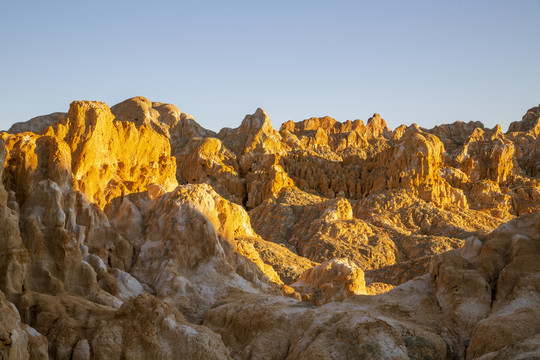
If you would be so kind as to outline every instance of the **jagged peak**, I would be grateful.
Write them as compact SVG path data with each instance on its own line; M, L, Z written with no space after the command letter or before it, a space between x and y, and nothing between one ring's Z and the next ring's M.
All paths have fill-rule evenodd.
M483 140L485 132L486 131L482 128L478 128L480 127L477 128L476 127L470 136L471 141L476 141Z
M286 131L299 134L320 129L324 130L327 134L338 134L353 131L361 132L365 129L365 125L363 121L359 119L355 119L354 121L348 120L344 122L340 122L329 116L325 116L323 117L313 117L297 122L290 120L282 124L279 131L282 132Z
M389 131L389 130L385 121L378 113L374 113L374 115L368 119L366 127L366 133L367 137L371 137L375 138L382 137L385 133Z
M399 126L392 132L392 134L391 138L394 140L398 140L402 138L404 134L407 129L407 126L403 124Z
M540 135L540 104L539 106L530 108L523 117L521 121L512 122L509 126L507 133L518 132L527 132L531 131L534 136Z
M492 130L491 128L492 135L492 138L499 137L503 135L501 126L498 124L494 126Z
M253 114L245 116L240 126L234 129L228 128L224 128L218 133L217 137L224 142L227 147L237 154L247 154L253 151L257 152L272 153L277 153L281 147L281 136L277 130L272 127L269 116L262 108L258 108Z
M430 129L425 129L423 130L435 134L452 133L458 134L465 135L471 132L477 128L484 129L485 127L483 123L479 121L471 121L466 122L462 121L456 121L452 123L446 124L437 125Z
M265 110L261 108L256 108L258 109L254 113L250 115L246 115L240 126L240 127L249 129L252 131L256 131L262 129L264 130L273 129L270 119Z
M522 117L524 118L529 114L537 115L540 114L540 104L537 106L535 106L527 110L526 114Z
M369 124L374 121L378 121L382 120L382 119L379 113L374 113L368 120L367 124Z

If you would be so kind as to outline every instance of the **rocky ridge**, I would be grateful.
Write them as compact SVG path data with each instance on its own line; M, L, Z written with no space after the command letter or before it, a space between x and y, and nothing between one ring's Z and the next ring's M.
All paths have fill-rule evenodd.
M0 354L7 359L236 358L496 359L540 356L540 279L540 211L540 107L532 108L504 134L500 126L487 130L480 122L458 123L426 129L413 125L390 130L381 116L341 123L329 117L286 122L276 131L262 108L247 116L237 129L226 128L217 133L202 128L193 118L172 105L135 97L110 108L101 102L74 101L67 112L38 117L0 134L0 306Z

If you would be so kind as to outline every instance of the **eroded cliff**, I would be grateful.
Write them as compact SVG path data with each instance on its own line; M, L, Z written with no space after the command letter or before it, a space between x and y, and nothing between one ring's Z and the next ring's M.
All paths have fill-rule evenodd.
M286 122L276 131L262 108L246 116L238 128L211 132L174 106L134 97L110 108L101 102L73 101L67 113L56 113L16 124L0 136L0 355L10 359L57 359L178 358L211 359L243 358L490 359L540 356L540 271L540 107L532 108L504 134L500 126L487 130L480 122L458 123L427 129L412 125L391 130L377 113L365 123L359 120L341 123L329 117Z

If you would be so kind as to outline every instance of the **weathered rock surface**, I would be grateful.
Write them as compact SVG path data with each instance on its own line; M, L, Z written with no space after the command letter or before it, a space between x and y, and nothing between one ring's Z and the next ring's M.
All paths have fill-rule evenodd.
M73 184L74 189L82 192L88 200L101 207L114 198L125 194L144 191L149 184L158 184L171 191L177 184L175 176L176 169L168 141L164 136L152 131L145 124L137 127L133 123L116 121L106 104L95 102L84 102L78 101L71 104L67 117L60 122L52 124L43 135L24 133L13 135L4 134L8 151L7 166L4 172L4 177L8 190L13 190L19 196L18 201L21 205L41 180L49 179L54 181L63 189Z
M0 354L3 359L48 359L47 346L47 338L28 325L21 323L20 315L16 307L5 298L4 294L0 291Z
M363 271L346 259L333 259L329 261L305 271L291 286L302 295L302 300L311 302L317 305L322 305L329 302L338 301L342 301L353 295L366 294L364 275Z
M360 355L370 359L447 358L486 359L500 358L506 354L536 354L540 320L538 316L540 286L537 282L540 251L538 233L540 213L523 216L503 225L491 233L479 238L471 237L463 248L438 255L432 259L429 273L376 297L354 296L341 303L331 303L318 308L277 297L232 294L223 304L207 313L203 323L221 334L225 343L239 359L262 354L272 358L353 358Z
M0 138L0 359L115 359L119 358L196 359L349 359L518 359L539 357L540 310L540 107L532 108L504 134L500 126L487 130L480 122L458 123L427 129L403 125L392 131L378 113L369 119L343 122L327 117L285 122L277 132L262 108L246 116L238 128L209 132L176 107L136 96L110 108L101 102L73 101L67 113L55 113L16 124Z

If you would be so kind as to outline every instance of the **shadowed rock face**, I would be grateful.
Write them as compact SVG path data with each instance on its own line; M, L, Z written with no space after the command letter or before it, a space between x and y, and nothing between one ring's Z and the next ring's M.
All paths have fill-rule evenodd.
M540 108L532 108L504 134L499 126L488 130L479 122L457 123L426 129L413 125L390 130L381 116L341 123L329 117L286 122L276 131L262 108L246 116L238 128L211 132L176 107L136 96L110 108L100 102L74 101L67 112L40 116L0 134L0 355L1 359L116 359L120 358L257 359L516 359L540 357L540 174Z

